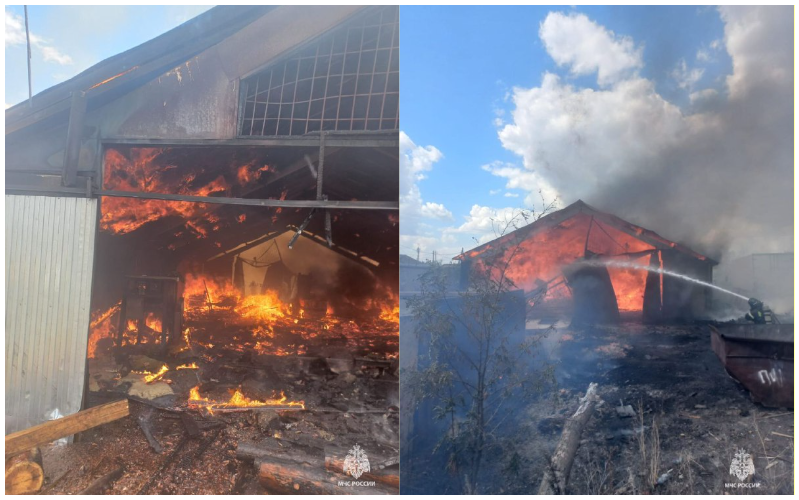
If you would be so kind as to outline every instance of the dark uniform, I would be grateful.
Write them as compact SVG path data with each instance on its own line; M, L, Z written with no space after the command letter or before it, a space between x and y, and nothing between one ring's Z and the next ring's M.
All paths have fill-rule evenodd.
M771 324L773 321L771 310L765 306L762 302L754 298L750 298L748 302L751 310L745 315L745 319L756 324Z

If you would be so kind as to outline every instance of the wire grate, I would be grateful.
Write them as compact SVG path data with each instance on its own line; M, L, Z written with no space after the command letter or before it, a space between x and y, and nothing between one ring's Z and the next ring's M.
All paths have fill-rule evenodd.
M373 8L294 53L291 57L270 66L263 71L246 79L242 85L244 100L241 136L301 135L322 130L331 131L399 130L399 18L397 5Z

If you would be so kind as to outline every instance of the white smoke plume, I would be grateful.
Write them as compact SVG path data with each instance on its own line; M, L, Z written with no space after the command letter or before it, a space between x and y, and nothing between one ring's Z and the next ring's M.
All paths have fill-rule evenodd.
M504 147L523 157L524 168L517 171L519 185L533 175L559 194L564 206L578 199L659 232L716 258L759 252L793 251L793 144L794 130L793 9L789 7L725 7L718 9L726 30L721 45L730 54L733 70L720 89L696 88L701 76L701 70L680 65L673 75L680 85L691 91L690 105L683 108L665 99L656 89L655 83L639 75L644 47L595 23L582 14L549 13L538 33L552 59L574 76L596 74L598 89L576 87L555 74L546 73L539 88L514 88L511 117L498 133ZM513 171L502 170L502 177L513 177Z

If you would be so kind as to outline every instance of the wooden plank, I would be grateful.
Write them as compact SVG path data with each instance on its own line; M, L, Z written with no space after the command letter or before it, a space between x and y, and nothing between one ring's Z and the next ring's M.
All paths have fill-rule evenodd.
M22 431L17 432L6 436L5 445L5 454L6 458L22 452L95 427L124 417L129 415L129 407L127 399L91 408L59 419L46 422Z

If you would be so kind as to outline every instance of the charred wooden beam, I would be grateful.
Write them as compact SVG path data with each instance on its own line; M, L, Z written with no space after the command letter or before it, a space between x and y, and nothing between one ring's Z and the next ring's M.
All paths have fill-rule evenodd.
M89 429L124 417L129 415L129 406L127 400L121 400L81 411L56 420L52 420L24 430L6 436L5 445L5 454L7 458L22 452Z
M211 405L207 407L213 414L236 413L254 411L304 411L306 410L303 406L281 405L257 406L245 407L218 407Z
M322 467L324 464L322 458L324 451L320 448L313 448L296 444L289 441L284 441L277 439L273 439L266 443L239 442L236 451L236 458L240 460L250 460L255 462L273 459L289 460L296 462L303 462Z
M163 452L163 448L162 446L153 435L153 428L152 419L154 412L153 408L147 407L137 418L137 422L152 449L159 454Z
M291 200L236 198L169 194L163 193L141 192L132 192L112 190L97 190L96 194L100 196L163 200L170 201L181 201L203 203L251 206L293 208L353 209L358 210L398 210L399 206L398 201L355 201L333 200Z
M188 435L192 438L196 438L202 435L202 433L196 420L187 413L181 413L180 418Z
M115 469L93 481L90 485L79 493L81 495L95 495L102 494L111 487L113 482L120 478L124 474L125 468L124 464L119 464Z

